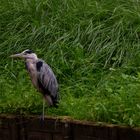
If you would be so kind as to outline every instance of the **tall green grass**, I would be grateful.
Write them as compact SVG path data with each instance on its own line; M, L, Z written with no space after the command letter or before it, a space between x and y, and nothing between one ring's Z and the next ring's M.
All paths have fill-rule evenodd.
M49 115L65 116L67 115L77 119L99 121L120 124L125 124L133 126L140 126L140 102L140 65L139 61L140 57L140 6L138 0L126 0L128 1L118 0L115 1L111 0L56 0L9 0L1 0L0 11L0 67L0 112L3 113L28 114L41 114L42 110L42 97L33 87L27 74L24 66L24 62L17 60L10 60L9 55L22 51L28 48L33 50L51 66L57 77L59 84L59 91L61 96L59 108L57 109L46 109L46 114Z

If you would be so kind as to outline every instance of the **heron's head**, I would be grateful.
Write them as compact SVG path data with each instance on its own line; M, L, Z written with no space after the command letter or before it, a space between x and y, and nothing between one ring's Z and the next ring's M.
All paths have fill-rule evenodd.
M20 58L27 59L31 59L36 60L37 59L37 55L31 50L27 49L28 50L24 50L23 52L16 54L11 55L10 57L15 58Z

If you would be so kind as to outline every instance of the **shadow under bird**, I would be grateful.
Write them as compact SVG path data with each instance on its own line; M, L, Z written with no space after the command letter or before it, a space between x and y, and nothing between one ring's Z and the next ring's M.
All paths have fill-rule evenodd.
M12 55L9 57L16 58L21 58L25 60L25 62L26 68L28 72L33 85L39 92L41 92L44 98L48 105L48 106L52 106L57 107L58 103L59 96L58 89L58 83L56 78L52 70L49 65L44 62L43 60L39 59L35 53L31 50L26 50L22 52L17 54ZM44 106L45 102L43 100L43 121L44 119Z

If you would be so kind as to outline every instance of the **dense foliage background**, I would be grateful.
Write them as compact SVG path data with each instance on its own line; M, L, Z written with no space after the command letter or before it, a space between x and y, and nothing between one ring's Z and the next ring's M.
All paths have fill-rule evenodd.
M77 119L98 121L121 124L125 124L133 126L140 126L140 42L140 2L136 0L59 0L0 0L0 84L0 113L29 114L41 114L42 110L42 97L33 87L26 71L23 61L13 60L8 56L14 53L20 52L27 48L34 50L40 58L44 59L52 68L56 75L59 83L59 91L61 95L60 105L58 109L52 108L46 108L46 114L56 116L70 116Z

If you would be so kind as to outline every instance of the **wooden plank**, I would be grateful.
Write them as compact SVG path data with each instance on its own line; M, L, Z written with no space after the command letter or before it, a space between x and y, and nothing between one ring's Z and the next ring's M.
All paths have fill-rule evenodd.
M53 136L53 140L63 140L63 138L62 134L55 134L54 132Z
M107 140L109 139L99 138L95 137L83 136L75 136L73 140Z
M93 126L95 127L86 125L73 124L73 133L74 137L86 137L90 139L96 138L97 139L108 139L109 137L109 129L107 127L101 126Z
M0 119L0 123L1 121L0 126L0 138L3 140L18 140L19 136L18 133L18 129L17 120L13 119L7 119L3 118L5 119Z
M45 120L41 122L39 118L31 119L33 120L27 119L25 119L25 118L21 120L21 122L25 129L27 128L30 132L30 130L34 131L32 130L38 131L36 130L41 131L43 131L49 133L47 132L54 133L52 132L61 133L61 130L63 126L63 124L58 120L45 119Z
M71 131L72 128L70 123L66 121L64 121L63 124L62 132L63 140L72 140L73 139L72 130Z
M120 140L125 140L123 139L128 140L140 140L140 132L137 131L131 128L128 128L124 127L126 128L122 127L118 127L117 130L117 139Z
M11 135L10 137L9 133L9 130L7 129L0 129L0 139L3 140L10 140Z
M108 136L108 140L118 140L117 135L117 128L116 127L112 125L111 127L111 124L108 128L108 132L109 132Z
M53 136L49 133L33 132L29 132L31 133L28 133L27 140L53 140L52 137Z
M33 119L32 121L24 119L22 119L21 122L21 129L20 133L21 137L22 140L31 140L35 139L40 140L53 140L53 135L56 134L58 136L62 135L61 134L61 130L62 124L59 123L61 122L57 122L53 120L45 120L42 124L39 119ZM58 138L61 140L63 139Z

